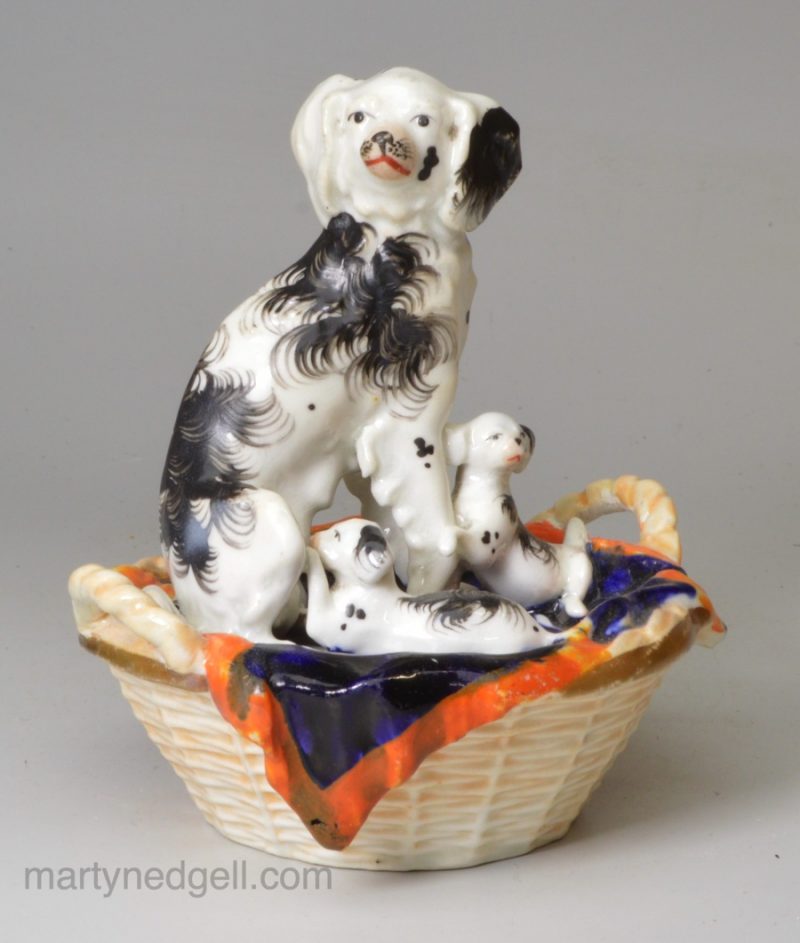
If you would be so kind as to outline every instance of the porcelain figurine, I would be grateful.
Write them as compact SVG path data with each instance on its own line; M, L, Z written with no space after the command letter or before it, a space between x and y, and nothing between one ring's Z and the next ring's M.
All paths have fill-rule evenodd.
M332 651L372 655L399 652L509 654L551 646L567 637L565 633L549 631L521 606L494 594L466 587L412 597L399 587L395 577L393 557L384 534L375 523L357 518L338 523L312 537L309 559L306 632L315 641Z
M162 547L182 613L202 632L220 627L255 641L271 640L274 625L293 621L299 607L298 580L305 565L305 541L314 513L330 504L341 480L362 500L365 514L392 517L410 549L409 580L411 592L440 591L455 568L457 536L441 434L453 401L475 283L466 233L479 224L517 176L521 166L517 123L497 104L484 96L454 92L420 71L396 67L363 82L336 75L317 87L299 111L292 133L293 151L306 177L311 200L325 230L299 261L272 279L223 321L201 358L183 395L160 487Z
M365 868L451 868L522 854L563 835L631 733L668 665L697 639L710 645L725 632L707 596L681 566L674 505L659 483L630 476L596 481L524 525L510 492L510 477L527 466L535 445L532 431L501 413L487 413L466 424L448 426L475 283L468 239L521 169L518 124L490 98L453 91L414 69L391 69L363 82L335 75L312 92L293 125L292 144L324 231L303 256L238 307L213 335L186 387L162 475L160 556L113 568L88 563L71 574L69 589L82 645L107 660L131 705L210 823L237 842L310 862ZM640 525L638 544L588 538L584 523L620 509L634 512ZM341 481L360 503L360 517L311 528L315 512L329 505ZM479 586L458 584L469 568Z
M489 412L461 425L449 425L446 431L446 449L449 463L458 467L453 499L459 534L459 553L484 586L531 609L559 597L564 610L571 618L583 618L587 611L583 601L592 581L592 565L586 550L588 539L585 524L576 516L567 523L563 543L555 545L534 537L523 524L510 491L510 476L525 470L533 454L535 439L532 430L501 413Z

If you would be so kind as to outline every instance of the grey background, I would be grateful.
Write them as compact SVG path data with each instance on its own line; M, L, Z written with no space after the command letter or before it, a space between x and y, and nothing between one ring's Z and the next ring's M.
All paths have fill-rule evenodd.
M688 940L798 939L798 818L798 393L800 236L798 10L796 2L459 3L55 3L2 3L0 17L2 113L2 408L3 451L2 918L16 928L8 938L161 939L291 934L293 938L512 938ZM462 872L402 875L338 872L331 892L216 892L194 901L184 892L24 892L24 866L225 866L243 856L255 867L277 861L228 843L206 825L130 713L103 664L78 649L65 590L67 573L82 562L122 563L157 550L156 494L165 449L182 388L212 329L236 303L306 249L319 230L287 142L293 115L314 84L335 71L364 77L395 63L421 67L453 86L493 95L520 120L525 172L473 239L479 284L455 417L493 408L511 411L538 433L537 456L515 493L529 515L595 478L631 472L664 480L679 506L686 564L730 623L730 637L713 652L695 650L674 668L637 734L566 839L529 857ZM635 534L622 518L598 528L616 537Z

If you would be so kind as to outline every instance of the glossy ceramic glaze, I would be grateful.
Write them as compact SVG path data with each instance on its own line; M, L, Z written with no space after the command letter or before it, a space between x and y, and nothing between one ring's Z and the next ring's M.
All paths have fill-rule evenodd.
M324 231L296 263L270 280L221 322L185 387L160 486L162 556L112 570L89 564L71 575L70 592L83 645L110 661L136 714L185 782L209 821L230 837L274 853L354 867L456 867L523 852L562 835L638 720L667 663L698 639L713 642L724 630L704 592L682 570L673 504L658 483L629 477L601 481L565 498L538 521L524 526L510 490L511 475L526 468L535 446L532 431L509 416L489 412L464 425L448 425L475 285L467 236L513 182L521 166L518 125L499 105L483 96L455 92L414 69L391 69L363 82L335 75L313 91L296 118L291 141ZM636 512L641 534L640 546L588 538L585 522L623 508ZM361 503L361 515L310 531L313 514L329 505L342 480ZM452 495L448 466L458 468Z
M308 605L305 628L310 638L329 650L357 654L377 654L404 652L508 654L553 646L564 640L566 633L543 626L521 606L508 599L471 587L413 596L398 586L394 570L394 561L383 532L374 523L358 518L338 523L314 536L309 554Z
M484 586L530 609L559 597L566 614L577 619L587 614L583 600L592 580L592 566L586 550L588 537L584 523L577 516L568 522L563 544L553 545L533 537L523 525L510 489L511 474L525 471L534 450L535 438L531 429L500 413L486 413L466 424L446 427L446 448L449 462L458 467L453 500L459 534L459 556Z
M451 91L430 77L410 69L392 69L362 83L336 75L318 87L303 106L292 131L292 143L325 231L295 264L275 277L226 318L206 348L181 403L163 475L161 497L162 545L183 614L201 631L227 630L252 640L269 641L274 626L292 624L303 602L297 583L306 565L305 545L314 513L329 505L341 480L362 500L363 514L395 529L409 550L408 582L411 593L441 590L456 567L456 530L441 434L453 401L475 283L466 231L480 223L520 170L518 126L511 117L489 98Z
M670 557L653 548L678 548L673 504L657 483L628 477L598 482L564 499L529 528L532 537L558 546L566 521L628 508L635 511L641 530L641 547L594 539L590 551L594 579L586 598L589 615L571 628L563 643L535 652L501 656L415 653L363 656L326 652L299 645L257 645L226 633L200 636L177 615L170 600L174 592L160 557L114 571L91 565L75 571L69 584L83 645L110 661L136 714L184 780L207 819L228 837L277 854L350 867L405 868L464 866L524 852L562 836L614 756L623 747L667 665L697 639L711 645L725 632L705 594ZM557 599L540 612L550 622L566 616ZM290 804L308 831L288 826L284 803ZM260 780L258 746L262 748L266 779ZM176 754L175 724L183 744Z

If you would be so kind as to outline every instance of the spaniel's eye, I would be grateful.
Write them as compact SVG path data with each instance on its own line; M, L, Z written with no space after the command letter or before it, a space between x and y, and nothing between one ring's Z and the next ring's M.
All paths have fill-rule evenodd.
M362 123L365 119L365 113L362 111L355 111L348 116L348 120L352 120L354 123L358 124Z
M495 441L501 438L501 433L494 433L496 434L489 435L487 438L488 441Z
M430 117L425 114L421 114L416 116L412 120L416 122L420 127L427 127L430 123Z

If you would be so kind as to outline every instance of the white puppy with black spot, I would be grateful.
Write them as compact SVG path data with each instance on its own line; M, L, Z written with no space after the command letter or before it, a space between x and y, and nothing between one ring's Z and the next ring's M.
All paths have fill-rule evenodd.
M448 426L445 433L448 461L458 467L453 497L457 524L460 529L459 550L461 556L484 586L527 607L534 607L560 597L563 608L572 618L582 618L587 611L583 600L592 580L592 565L586 550L587 536L585 525L579 518L573 518L567 525L563 544L550 544L531 535L520 519L510 488L510 475L523 471L529 463L535 444L534 436L530 429L502 413L488 412L465 424Z
M394 561L383 532L375 523L357 517L337 524L313 536L308 553L308 607L306 632L312 639L329 650L368 655L402 652L510 654L553 646L567 635L540 626L524 608L494 594L470 588L413 596L400 589L395 578Z

